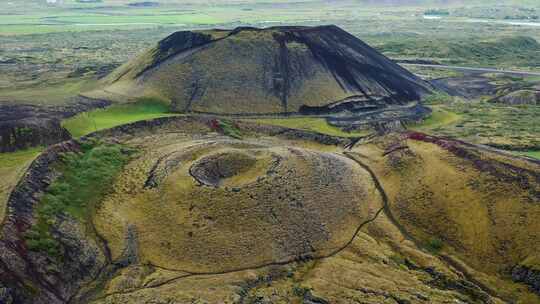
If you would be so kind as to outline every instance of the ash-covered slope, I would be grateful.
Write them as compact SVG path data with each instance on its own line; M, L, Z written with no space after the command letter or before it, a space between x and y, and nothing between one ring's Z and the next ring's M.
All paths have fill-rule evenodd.
M277 27L265 29L249 28L238 28L232 31L218 30L174 33L143 54L119 68L106 78L106 87L100 92L93 92L93 96L122 100L145 96L157 96L171 101L172 110L180 112L201 112L227 114L250 114L283 113L327 111L336 103L342 109L347 109L347 102L353 110L366 110L417 101L421 96L430 90L429 85L387 58L360 40L336 26L314 27Z

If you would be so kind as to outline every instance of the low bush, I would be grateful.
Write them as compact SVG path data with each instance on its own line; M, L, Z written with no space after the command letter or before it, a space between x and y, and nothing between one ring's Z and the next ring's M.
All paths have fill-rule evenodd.
M433 237L426 242L425 246L428 251L434 254L438 254L442 249L444 246L444 244L442 240L436 237Z

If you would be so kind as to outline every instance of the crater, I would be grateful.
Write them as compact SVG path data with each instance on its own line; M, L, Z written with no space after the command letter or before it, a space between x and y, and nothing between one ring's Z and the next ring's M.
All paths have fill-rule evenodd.
M127 188L121 187L103 203L97 225L99 230L113 247L111 251L113 257L120 257L124 251L124 237L129 225L136 227L138 234L138 249L142 261L164 268L190 272L207 273L230 271L235 269L289 261L304 257L320 257L330 254L351 240L359 226L374 215L367 201L380 202L380 197L373 192L374 186L368 173L349 159L338 154L315 151L301 147L260 145L256 147L248 144L242 146L232 143L206 144L198 140L169 145L160 153L149 155L130 164L130 169L147 168L158 159L167 156L160 163L178 161L167 169L156 169L163 176L155 186L134 192L122 190Z
M195 162L190 168L190 174L196 181L203 185L214 187L226 186L239 186L254 181L258 178L265 175L270 164L271 154L260 152L253 152L251 153L238 150L230 150L204 156Z

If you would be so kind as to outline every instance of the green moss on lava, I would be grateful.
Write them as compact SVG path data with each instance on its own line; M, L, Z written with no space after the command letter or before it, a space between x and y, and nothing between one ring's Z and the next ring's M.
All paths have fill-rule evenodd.
M113 181L129 159L133 151L116 144L109 144L96 141L90 141L82 144L80 153L67 153L63 155L61 163L58 168L61 174L47 189L36 211L37 222L25 235L26 244L29 250L33 251L44 252L52 257L61 257L61 246L51 233L59 214L64 214L68 215L83 223L91 217L96 205L110 189Z

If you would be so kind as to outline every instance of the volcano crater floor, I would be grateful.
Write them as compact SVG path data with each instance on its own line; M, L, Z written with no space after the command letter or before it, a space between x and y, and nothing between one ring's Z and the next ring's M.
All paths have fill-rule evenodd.
M291 261L300 257L319 257L326 256L340 249L354 237L357 228L372 217L368 203L383 205L368 173L346 157L326 152L321 152L290 146L269 145L254 142L233 140L219 136L206 139L178 141L160 136L161 143L171 140L171 144L157 147L152 137L145 139L145 144L138 147L143 155L130 163L125 173L120 176L112 192L103 203L94 220L98 231L111 245L113 259L120 256L124 250L125 236L129 228L137 232L139 258L146 263L164 268L196 273L216 273ZM147 172L135 175L131 172Z

